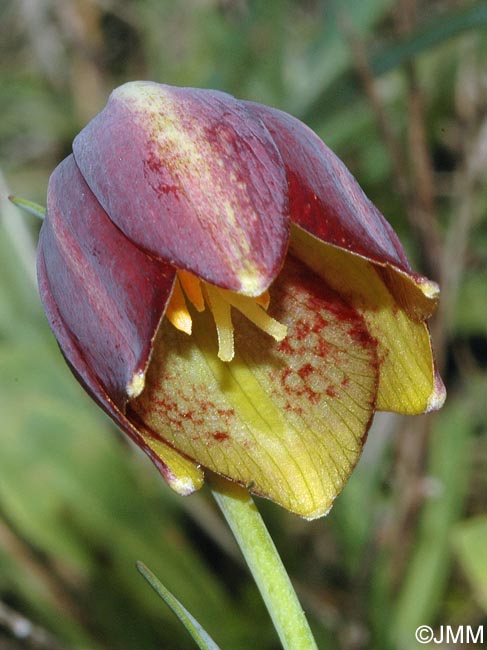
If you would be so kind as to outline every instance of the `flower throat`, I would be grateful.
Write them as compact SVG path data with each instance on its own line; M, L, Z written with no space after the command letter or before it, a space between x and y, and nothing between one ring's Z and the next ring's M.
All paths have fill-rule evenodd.
M187 271L178 271L172 294L166 309L165 315L175 327L189 335L192 333L192 319L187 304L187 300L199 312L204 311L207 305L213 316L218 336L218 356L222 361L229 362L234 358L234 333L231 315L231 307L237 309L249 320L277 341L283 340L287 333L287 327L270 316L266 312L270 302L270 298L268 290L256 298L244 296L235 292L219 288L199 279Z

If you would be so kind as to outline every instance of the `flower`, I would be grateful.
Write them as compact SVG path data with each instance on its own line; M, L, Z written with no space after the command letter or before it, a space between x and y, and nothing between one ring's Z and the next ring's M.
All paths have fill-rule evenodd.
M357 463L375 410L417 414L441 407L445 391L435 368L426 321L436 308L438 285L412 272L393 229L365 196L342 162L300 121L280 111L211 90L171 87L149 82L131 82L114 90L104 110L74 139L73 152L53 171L48 188L47 213L40 235L38 265L40 293L46 313L64 355L78 379L115 422L150 456L172 488L185 495L201 486L206 468L217 472L309 519L325 514Z

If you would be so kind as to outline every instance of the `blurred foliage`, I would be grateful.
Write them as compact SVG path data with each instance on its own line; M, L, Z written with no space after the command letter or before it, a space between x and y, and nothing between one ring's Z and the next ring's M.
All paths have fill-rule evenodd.
M405 420L385 413L376 419L362 461L328 517L309 524L267 503L259 504L309 614L320 647L348 650L414 648L414 629L419 625L478 625L486 622L486 534L487 454L485 421L487 293L487 154L487 1L449 0L181 0L0 0L0 165L2 169L0 251L0 601L46 630L51 640L45 643L33 633L21 640L0 609L0 648L138 649L194 647L185 632L137 574L134 562L144 561L223 648L277 649L277 640L256 591L206 491L185 499L175 497L143 456L125 441L75 384L56 347L42 315L35 287L34 255L38 224L5 202L9 191L44 204L49 173L70 150L72 138L103 105L112 87L131 79L144 78L172 84L212 87L287 110L306 120L346 162L367 192L399 232L418 270L435 273L443 287L443 304L433 330L449 391L447 406L438 415ZM424 207L430 234L413 218L415 194L422 196L425 176L418 164L425 152L411 135L419 124L432 175L433 208ZM398 191L398 169L380 121L381 110L386 117L409 184L409 195ZM370 74L379 109L363 81ZM403 17L414 8L416 16L409 27ZM419 119L411 102L421 98Z

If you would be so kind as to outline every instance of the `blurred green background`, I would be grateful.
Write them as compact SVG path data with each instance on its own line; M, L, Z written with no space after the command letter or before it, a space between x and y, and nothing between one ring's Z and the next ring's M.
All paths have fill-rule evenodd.
M342 157L372 199L398 231L416 268L442 283L443 301L432 327L438 358L449 392L447 404L439 414L415 418L380 414L376 419L359 466L328 517L309 524L266 502L258 502L308 614L320 648L346 650L414 650L414 630L420 625L486 625L487 604L487 456L486 433L487 306L487 2L460 0L181 0L0 0L0 649L184 650L195 645L135 570L135 560L143 560L177 596L223 648L271 650L280 646L259 596L206 489L186 499L172 495L148 460L127 442L81 391L64 363L42 314L35 285L35 248L39 224L10 205L5 197L11 192L44 204L49 173L70 151L72 138L103 106L112 87L131 79L148 79L171 84L211 87L286 110L306 121Z

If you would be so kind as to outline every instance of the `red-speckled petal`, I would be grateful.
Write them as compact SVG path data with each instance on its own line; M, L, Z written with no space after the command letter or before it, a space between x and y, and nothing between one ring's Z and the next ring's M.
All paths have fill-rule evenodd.
M407 414L418 414L440 408L445 398L445 391L435 366L429 331L424 321L411 318L406 309L399 305L386 284L380 267L357 255L349 255L347 251L321 241L298 226L292 225L291 251L307 265L362 315L372 336L377 340L377 350L380 361L379 386L377 401L377 410L387 410Z
M271 134L280 152L287 171L291 219L296 224L321 240L369 260L382 267L383 278L398 302L416 321L430 317L436 307L439 290L437 284L412 272L401 244L389 223L365 195L356 181L342 162L321 140L315 133L299 120L281 111L254 103L244 103L255 116L261 119Z
M155 333L171 293L176 271L167 264L150 258L135 246L111 222L84 181L71 155L57 167L51 177L48 190L47 215L42 227L39 246L40 259L45 259L45 281L42 286L50 286L48 295L41 289L41 298L48 316L55 305L86 363L118 408L122 409L127 398L141 391Z
M140 429L164 436L172 446L204 466L249 487L251 491L271 499L301 516L312 518L325 514L348 478L360 455L376 404L379 364L376 341L370 334L363 318L319 277L289 255L282 271L271 288L270 314L288 327L288 336L279 344L235 311L235 358L229 363L219 361L210 313L194 314L193 336L189 338L166 322L162 323L155 345L144 392L127 406L129 417L139 417Z
M73 149L77 164L89 186L114 223L134 242L154 255L213 284L248 295L259 295L268 287L282 266L289 238L289 218L286 175L279 152L265 126L241 102L222 92L185 88L174 88L150 82L131 82L113 91L106 108L75 138Z

